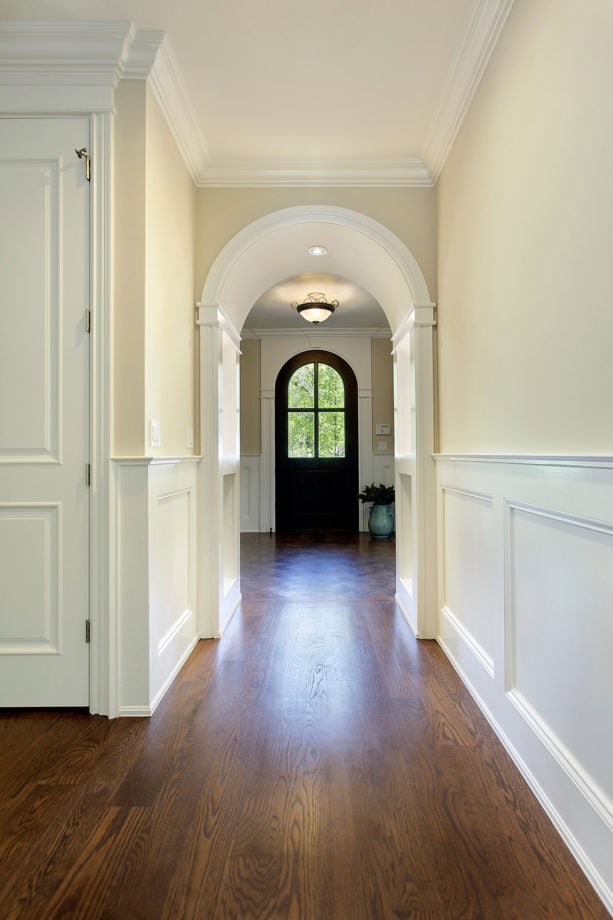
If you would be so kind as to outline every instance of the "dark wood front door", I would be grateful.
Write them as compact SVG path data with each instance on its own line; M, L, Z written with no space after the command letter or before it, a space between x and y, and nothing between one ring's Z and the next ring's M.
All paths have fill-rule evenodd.
M354 372L343 359L331 352L313 350L296 356L286 363L279 373L275 388L276 472L276 529L280 532L358 532L358 458L357 383Z

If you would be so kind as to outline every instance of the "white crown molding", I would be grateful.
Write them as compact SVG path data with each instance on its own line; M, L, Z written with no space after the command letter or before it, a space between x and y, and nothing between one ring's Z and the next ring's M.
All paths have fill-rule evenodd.
M385 159L371 160L348 160L316 165L308 162L214 162L207 160L201 168L197 181L198 187L292 187L311 186L326 187L432 187L433 183L428 170L419 158Z
M391 329L386 331L379 327L358 327L326 329L310 325L303 328L287 328L281 327L260 329L262 328L243 328L241 335L242 339L284 338L288 337L327 338L333 337L348 338L383 338L391 340Z
M118 63L126 54L126 43L130 41L133 31L130 22L59 23L55 22L2 22L0 26L0 81L4 83L31 85L40 82L58 84L116 85Z
M199 187L432 187L436 182L513 4L515 0L477 0L468 29L451 70L441 102L430 129L422 158L412 157L395 159L347 160L319 164L283 161L257 162L213 161L174 53L165 33L158 31L137 32L130 22L0 22L0 85L38 87L46 99L52 86L71 86L75 88L74 108L82 107L83 87L97 86L99 93L92 104L97 109L112 110L111 93L120 79L148 79L194 182ZM39 105L30 93L23 105L27 110Z
M474 11L464 39L451 70L440 104L429 131L422 158L435 185L468 109L515 0L476 0Z
M206 143L177 61L167 36L159 44L156 57L150 72L150 85L192 177L197 186L201 184L201 177L206 170L209 157Z

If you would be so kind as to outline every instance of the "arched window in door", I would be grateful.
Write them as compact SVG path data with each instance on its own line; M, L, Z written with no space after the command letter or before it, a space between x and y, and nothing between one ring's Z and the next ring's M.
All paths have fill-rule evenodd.
M281 531L356 531L358 523L357 484L358 460L357 411L357 382L353 371L344 360L330 352L311 350L293 358L280 370L275 391L276 420L276 528Z
M294 371L288 383L287 403L288 409L287 427L288 435L287 451L289 458L324 458L345 457L345 435L346 421L344 382L339 372L327 363L315 362L303 365Z

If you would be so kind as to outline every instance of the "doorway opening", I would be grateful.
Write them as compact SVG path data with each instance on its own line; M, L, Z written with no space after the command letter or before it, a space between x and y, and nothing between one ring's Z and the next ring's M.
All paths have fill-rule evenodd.
M275 487L276 531L283 533L316 533L325 532L356 533L358 528L358 448L357 381L354 372L346 361L334 353L322 350L309 350L293 357L282 367L277 378L275 390Z

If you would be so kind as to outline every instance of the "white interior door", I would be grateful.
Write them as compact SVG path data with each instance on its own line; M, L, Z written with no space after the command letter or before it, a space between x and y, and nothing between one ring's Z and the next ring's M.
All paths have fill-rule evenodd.
M89 606L89 498L86 475L89 458L89 341L84 314L89 304L89 189L83 162L75 156L75 148L89 147L89 120L82 118L0 118L0 706L83 706L89 703L89 647L85 641Z

